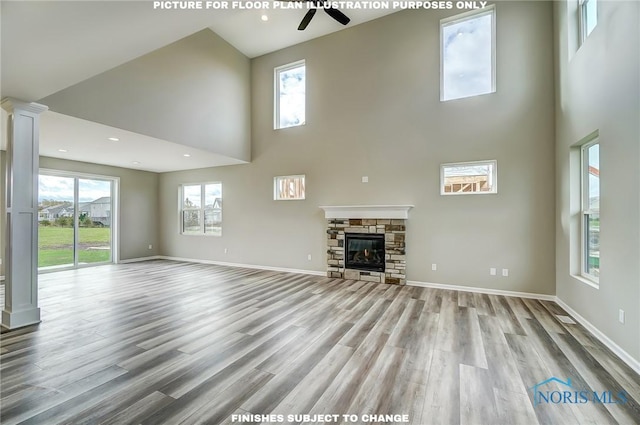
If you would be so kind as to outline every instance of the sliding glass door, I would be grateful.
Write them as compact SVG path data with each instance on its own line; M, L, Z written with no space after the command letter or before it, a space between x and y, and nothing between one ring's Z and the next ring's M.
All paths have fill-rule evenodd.
M75 179L70 177L40 174L39 179L38 244L38 266L42 268L53 267L69 267L75 265L75 230L74 226L75 216Z
M66 268L113 262L114 229L115 223L113 216L117 179L99 176L78 175L42 170L39 179L39 257L38 264L40 269Z
M78 263L83 264L107 262L111 262L111 240L112 182L107 180L89 179L78 179L78 242L77 247Z

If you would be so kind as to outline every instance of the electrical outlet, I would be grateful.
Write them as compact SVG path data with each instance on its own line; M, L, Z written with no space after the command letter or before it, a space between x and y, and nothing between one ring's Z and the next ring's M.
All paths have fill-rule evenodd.
M312 259L312 255L310 254L309 253L307 257L308 261L311 261Z
M431 266L431 270L434 271L438 270L437 269L437 264L433 263Z
M226 248L224 248L224 254L227 254L228 253L228 249Z
M149 250L153 249L153 248L152 244L149 244L148 247Z
M490 275L495 276L496 274L496 268L490 268Z
M362 183L368 183L368 176L362 176Z
M508 277L509 273L509 270L507 269L502 269L502 276L504 277Z
M619 310L619 322L623 324L624 324L625 320L625 314L624 310L620 309Z

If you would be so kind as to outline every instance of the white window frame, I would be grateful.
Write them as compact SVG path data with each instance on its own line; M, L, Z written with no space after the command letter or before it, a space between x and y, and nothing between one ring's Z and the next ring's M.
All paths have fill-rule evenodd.
M179 196L179 212L178 216L179 222L179 234L186 236L203 236L218 237L222 236L222 218L220 224L221 231L220 234L212 233L205 233L205 215L207 210L215 210L211 208L206 208L205 198L206 187L207 185L220 184L221 190L221 200L223 196L222 182L218 181L212 181L208 182L184 183L180 185ZM184 186L200 186L200 207L196 208L184 208ZM191 232L185 233L184 226L184 211L199 211L201 217L200 224L200 228L198 232ZM221 209L221 216L222 214L222 207Z
M440 20L440 101L444 102L475 97L490 94L496 92L496 11L495 4L491 4L481 9L466 12L449 17ZM486 93L464 97L445 99L444 84L444 27L463 21L490 14L492 17L491 40L491 91Z
M589 178L589 166L588 149L595 145L599 145L599 137L594 138L581 146L581 200L580 239L580 255L581 259L580 266L580 275L597 286L599 285L599 277L588 273L589 236L588 235L588 219L590 215L596 214L600 217L600 209L595 210L590 207L589 202L590 197L588 180Z
M441 164L440 169L440 194L448 196L453 195L480 195L497 194L498 186L498 179L497 160L482 160L478 161L450 163ZM478 165L489 165L492 167L491 182L491 191L477 192L445 192L445 168L476 166Z
M295 127L305 125L307 119L305 118L305 121L299 124L285 127L280 127L280 79L279 77L280 73L296 68L303 66L305 67L305 117L306 117L306 61L303 59L297 61L274 68L274 129L281 129Z
M287 175L285 176L278 176L274 177L274 200L279 201L287 201L304 200L306 197L306 175ZM288 198L280 196L279 186L279 182L286 179L301 179L304 187L302 196L298 197Z
M578 0L578 16L580 45L582 45L588 37L587 28L588 21L587 17L587 13L588 3L592 1L598 1L596 0ZM597 25L597 3L596 5L596 27Z

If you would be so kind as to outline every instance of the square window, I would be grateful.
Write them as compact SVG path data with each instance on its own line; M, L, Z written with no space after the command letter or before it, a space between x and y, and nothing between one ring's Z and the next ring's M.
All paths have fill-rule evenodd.
M294 175L292 176L279 176L274 178L274 200L305 200L305 175Z
M495 92L495 6L490 6L477 12L469 12L441 20L441 100L444 101L480 95Z
M497 161L492 160L488 161L481 161L461 163L441 164L441 195L485 194L493 194L497 193Z
M305 60L279 67L275 69L275 101L274 128L279 129L301 125L305 125L306 79L306 69Z
M181 185L181 233L187 235L208 235L221 236L222 224L222 183L205 183L201 184Z

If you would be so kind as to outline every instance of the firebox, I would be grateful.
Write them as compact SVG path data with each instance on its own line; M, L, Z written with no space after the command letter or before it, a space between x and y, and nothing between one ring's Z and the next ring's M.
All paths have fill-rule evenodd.
M385 234L345 233L345 268L376 272L385 272Z

